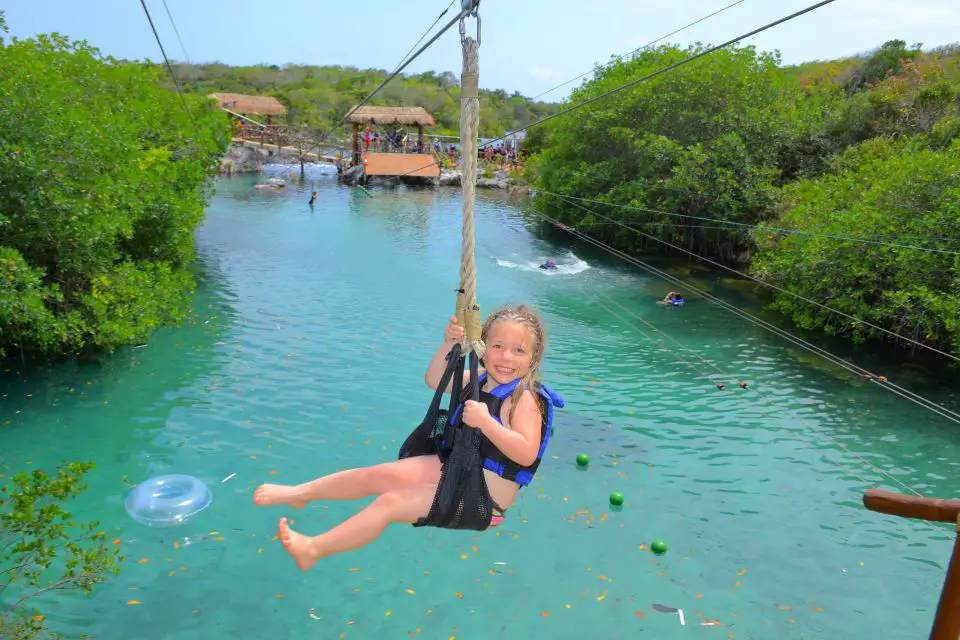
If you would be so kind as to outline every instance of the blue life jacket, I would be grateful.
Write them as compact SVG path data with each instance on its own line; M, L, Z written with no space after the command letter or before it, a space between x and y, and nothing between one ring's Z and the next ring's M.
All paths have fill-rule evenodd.
M542 418L540 444L536 459L531 465L525 466L520 465L506 456L485 436L481 434L480 454L484 468L493 472L504 479L511 480L522 486L526 486L530 484L541 461L552 433L552 424L555 408L562 408L565 403L561 396L544 385L540 385L540 394L543 400L541 407ZM487 406L492 417L502 424L500 413L503 403L513 392L521 381L517 379L510 383L498 386L489 392L480 390L479 400ZM455 410L448 423L443 446L453 441L449 434L463 406L462 402ZM478 383L482 387L486 380L488 374L484 372L479 376ZM465 426L461 428L472 428Z

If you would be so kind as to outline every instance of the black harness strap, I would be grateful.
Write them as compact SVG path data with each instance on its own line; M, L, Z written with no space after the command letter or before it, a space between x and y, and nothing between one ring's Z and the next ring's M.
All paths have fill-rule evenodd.
M423 422L413 431L401 447L399 457L440 454L441 441L446 430L447 436L444 451L441 477L429 514L413 525L457 529L485 530L489 527L492 516L492 500L485 480L480 450L482 435L478 429L463 426L462 411L458 412L452 428L446 429L449 418L460 403L464 389L462 384L464 360L457 343L448 355L448 363ZM476 353L470 353L469 363L471 375L470 394L475 401L479 401L479 360ZM439 410L441 397L452 377L452 383L450 408L447 413Z

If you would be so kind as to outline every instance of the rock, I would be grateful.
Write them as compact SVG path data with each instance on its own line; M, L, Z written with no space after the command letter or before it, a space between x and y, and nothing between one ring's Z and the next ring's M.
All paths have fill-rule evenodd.
M438 186L460 186L462 177L460 172L456 171L442 173L438 180Z
M361 181L364 175L364 169L362 165L357 165L345 169L339 178L339 182L347 184L354 185Z
M231 145L224 156L221 160L221 172L226 173L243 173L258 172L263 169L265 154L263 156L257 148L240 145Z
M491 188L506 189L508 188L508 184L507 180L502 180L487 178L479 178L476 183L476 188Z

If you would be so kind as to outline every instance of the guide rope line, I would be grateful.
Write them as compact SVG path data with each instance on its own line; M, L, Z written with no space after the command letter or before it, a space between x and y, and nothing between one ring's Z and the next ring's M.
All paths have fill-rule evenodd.
M891 473L884 470L850 449L827 433L805 419L801 416L796 417L807 426L817 432L876 473L909 492L920 497L924 496L910 485ZM789 412L789 409L778 403L765 394L759 393L762 399L766 400L769 407ZM572 234L603 248L612 249L603 244L588 237L573 229L567 228L566 230ZM877 488L874 483L866 480L858 474L843 466L833 462L838 467L863 481L868 487ZM827 458L823 450L810 441L802 440L812 445L817 452ZM796 432L788 428L784 428L795 437L800 438ZM627 310L628 314L639 320L640 318L633 312ZM620 253L614 248L610 253ZM616 313L611 313L622 320Z
M738 386L743 389L748 389L747 383L740 378L729 373L719 367L715 362L708 360L701 355L647 320L633 312L615 300L596 289L595 294L601 296L648 327L655 334L661 334L683 350L691 353L699 359L704 365L717 371L722 378L722 382L716 382L716 377L706 374L694 365L688 365L704 377L713 380L716 387L722 391L726 389L726 383L732 380L736 381ZM657 340L663 345L665 350L674 357L688 363L659 338Z
M884 470L850 449L834 438L817 428L810 422L801 416L794 416L805 426L814 431L818 432L873 472L919 497L925 497L909 484L901 480L895 475ZM785 419L781 419L783 429L799 442L808 446L822 458L843 472L859 480L867 487L877 489L876 483L869 480L856 471L827 455L827 451L819 446L817 442L801 436L799 432L789 427ZM622 317L589 292L586 293L602 308L629 327L636 331L646 338L646 334L635 325ZM771 401L768 395L760 394L761 398L769 408L778 410L778 416L783 412L790 412L788 408L775 401ZM935 523L923 521L926 526L940 534L945 530ZM627 314L638 320L644 320L634 312L624 309ZM699 373L703 373L688 362L683 362Z
M937 353L960 363L960 358L949 353L907 337L851 315L814 300L788 290L775 284L755 277L669 242L631 226L603 215L591 209L582 206L568 198L557 194L551 194L586 212L595 215L664 245L702 260L712 265L772 288L831 312L904 341Z
M647 340L659 342L658 348L671 356L671 358L679 360L695 371L701 377L709 380L720 390L726 390L726 382L734 378L721 370L714 364L707 361L700 355L693 352L702 362L718 370L725 379L717 383L717 377L711 375L682 357L676 351L672 349L661 339L653 337L636 326L630 323L610 308L600 301L599 296L623 310L624 312L629 313L637 320L649 327L652 332L661 334L668 337L666 333L654 326L643 318L630 312L622 305L598 290L588 292L589 298L619 319ZM670 338L685 351L692 351L677 341Z
M758 229L761 225L756 225L682 213L614 203L579 197L560 194L541 189L537 192L540 192L558 197L572 199L624 209L668 216L682 217L751 229ZM878 245L951 255L960 256L960 252L947 250L873 240L861 237L819 233L769 226L763 226L764 230L775 231L790 235L802 235L852 241L860 243ZM952 238L953 241L960 241L960 239ZM614 220L613 224L620 224Z
M694 292L746 320L779 336L800 347L813 353L850 372L866 379L920 406L960 425L960 414L893 383L884 376L877 375L857 365L846 361L823 349L749 313L678 278L589 236L534 209L529 209L533 213L550 222L559 228L572 234L657 276Z

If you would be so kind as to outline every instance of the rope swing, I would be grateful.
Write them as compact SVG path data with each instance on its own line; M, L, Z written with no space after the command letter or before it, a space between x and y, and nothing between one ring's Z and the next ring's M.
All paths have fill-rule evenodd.
M479 99L478 94L479 72L479 41L465 36L464 21L461 17L460 27L463 56L463 68L461 78L461 106L460 127L461 149L461 181L463 193L462 218L462 244L459 287L455 314L458 321L465 330L465 335L461 342L461 354L475 353L477 358L483 358L485 348L481 336L481 325L480 308L477 302L476 267L474 253L475 238L474 229L474 207L477 164L477 139L479 124ZM473 4L475 16L478 0Z

